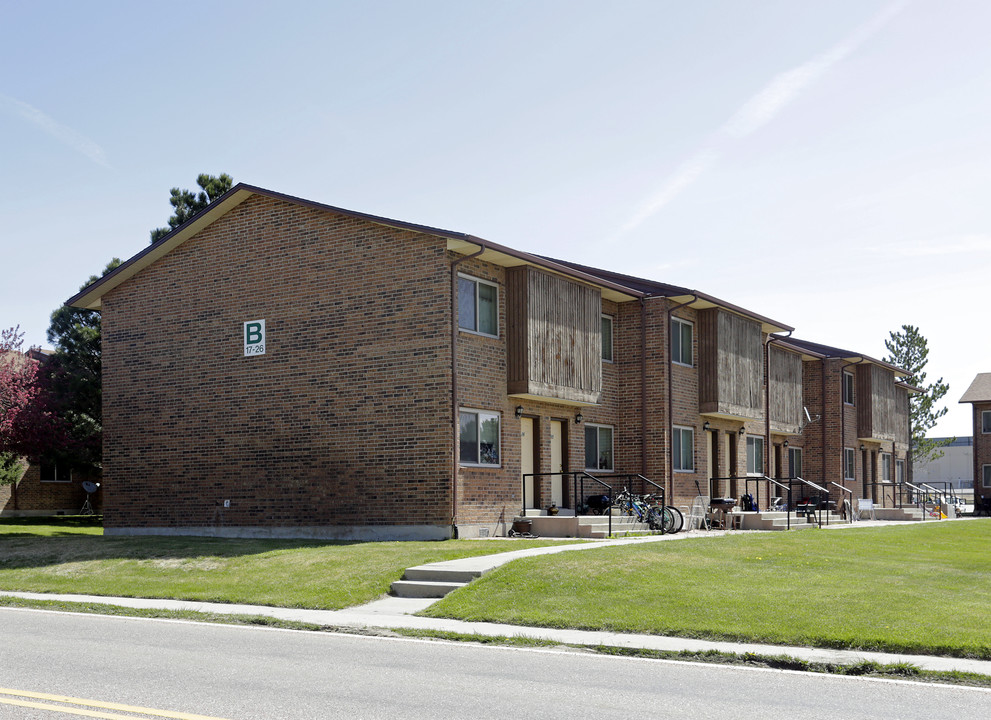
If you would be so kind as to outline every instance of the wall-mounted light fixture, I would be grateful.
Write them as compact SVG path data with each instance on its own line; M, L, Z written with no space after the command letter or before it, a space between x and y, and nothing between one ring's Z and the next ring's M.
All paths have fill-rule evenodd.
M746 431L745 427L741 427L738 432L739 435L742 436L744 435Z
M862 452L866 451L866 446L863 444L860 445L860 449Z
M705 421L703 425L703 431L709 431L710 429L710 425L709 421Z
M786 440L783 442L783 446L785 447L789 447L789 442L790 441Z
M580 424L583 422L584 418L581 412L578 412L576 415L574 420L575 424Z
M523 417L524 409L522 405L518 405L515 409L515 417L519 419Z

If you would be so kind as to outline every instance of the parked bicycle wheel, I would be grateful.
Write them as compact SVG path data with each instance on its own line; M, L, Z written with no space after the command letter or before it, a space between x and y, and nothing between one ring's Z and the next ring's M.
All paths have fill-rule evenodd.
M668 506L664 509L672 514L672 529L666 532L676 533L681 531L684 527L684 517L682 512L677 508L673 506Z

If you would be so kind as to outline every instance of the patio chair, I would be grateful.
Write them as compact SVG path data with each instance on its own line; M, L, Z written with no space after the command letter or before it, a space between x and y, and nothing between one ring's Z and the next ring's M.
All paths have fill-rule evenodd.
M857 519L863 519L865 513L867 513L869 520L876 520L873 501L873 499L861 498L857 500Z

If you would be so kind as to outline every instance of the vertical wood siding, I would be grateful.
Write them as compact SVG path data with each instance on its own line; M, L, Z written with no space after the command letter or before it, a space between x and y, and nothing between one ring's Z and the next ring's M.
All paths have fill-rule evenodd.
M507 270L507 293L508 393L513 394L529 394L569 401L598 402L602 387L601 354L601 295L597 289L525 266Z
M760 325L756 322L735 314L713 308L700 312L700 361L702 377L700 385L700 412L717 412L750 418L763 418L763 349Z
M769 365L770 386L769 390L770 400L770 415L772 431L798 433L801 426L803 402L802 385L802 362L800 356L771 345Z

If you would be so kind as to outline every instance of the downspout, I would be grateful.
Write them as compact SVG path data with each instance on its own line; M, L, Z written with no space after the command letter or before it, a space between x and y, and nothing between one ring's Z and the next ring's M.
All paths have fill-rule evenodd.
M673 358L671 352L671 328L673 312L697 301L699 296L693 293L692 299L681 304L668 308L666 313L667 319L666 329L668 366L667 391L667 426L666 433L668 464L668 475L665 492L666 496L666 503L673 504L673 448L671 440L673 436Z
M641 439L641 474L647 477L647 451L648 447L647 434L647 348L647 316L645 298L640 297L641 333Z
M845 442L845 416L846 412L845 407L846 404L843 398L844 381L843 374L847 368L861 364L866 361L861 355L859 361L847 363L841 366L841 385L840 408L841 430L841 469L844 464ZM825 371L823 374L823 384L825 390ZM854 468L854 482L856 473L856 465ZM823 397L824 409L825 407L825 393ZM864 477L861 482L862 486L866 479ZM863 466L863 458L861 458L861 466ZM823 469L825 473L825 463L823 463ZM825 459L825 445L823 451ZM855 389L856 387L856 377L855 379ZM857 399L855 394L855 401ZM844 480L846 479L844 474Z
M451 383L452 391L451 398L452 448L451 514L452 537L457 539L458 535L457 520L457 485L459 477L460 457L459 430L459 399L457 355L459 325L458 320L458 287L457 266L463 262L481 255L486 249L485 244L471 241L479 246L479 250L475 253L457 258L451 264L451 309L452 313L451 340L451 366L452 374Z
M766 376L765 387L765 473L770 478L770 452L771 448L770 407L770 383L771 379L770 370L770 345L781 340L786 339L791 336L793 331L789 330L787 335L781 336L776 336L769 333L768 338L765 342L765 372ZM780 468L776 468L776 469L780 476Z

